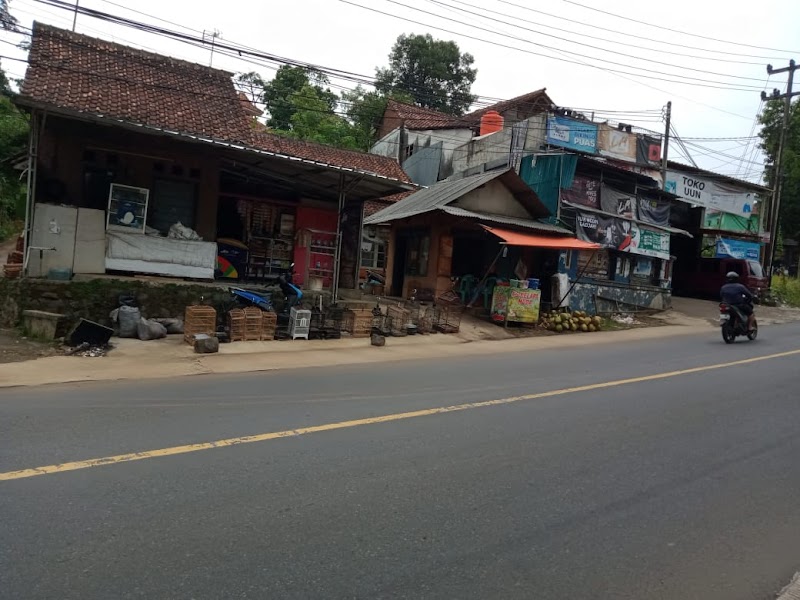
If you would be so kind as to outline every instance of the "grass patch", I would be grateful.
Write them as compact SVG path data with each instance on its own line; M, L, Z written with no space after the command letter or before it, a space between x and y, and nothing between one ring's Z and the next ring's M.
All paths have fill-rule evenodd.
M773 279L771 291L779 301L793 307L800 307L800 278L774 275Z

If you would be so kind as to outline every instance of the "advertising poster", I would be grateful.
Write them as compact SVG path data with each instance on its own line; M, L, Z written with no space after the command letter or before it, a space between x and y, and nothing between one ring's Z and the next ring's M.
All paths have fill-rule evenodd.
M597 148L598 128L595 124L559 116L549 116L547 122L547 129L546 142L551 145L558 146L572 150L589 153L596 153Z

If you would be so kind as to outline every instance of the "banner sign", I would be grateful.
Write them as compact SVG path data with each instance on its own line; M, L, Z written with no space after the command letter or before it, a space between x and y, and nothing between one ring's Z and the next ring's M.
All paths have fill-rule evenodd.
M561 199L571 204L576 204L586 206L600 210L600 181L582 176L575 176L573 180L573 184L571 188L561 190Z
M661 163L661 139L654 137L640 134L637 138L637 158L636 163L658 167Z
M604 124L599 126L598 133L598 151L600 155L626 162L637 162L637 138L636 134L614 128Z
M638 197L639 219L655 225L669 226L670 222L670 203L667 201L642 197Z
M668 171L665 190L676 195L682 199L696 205L732 214L749 217L753 213L754 205L758 197L755 193L745 192L738 188L695 175L676 171Z
M589 153L596 153L597 147L598 128L595 124L559 116L549 116L547 120L547 127L546 142L551 145L558 146L572 150Z
M636 218L636 195L620 191L605 184L601 185L601 209L605 212L621 216L622 217L632 219Z
M760 252L761 248L759 243L732 239L720 238L716 244L716 258L732 258L753 260L760 261Z
M670 237L668 233L644 228L633 222L618 218L591 213L578 211L576 217L576 232L578 239L599 244L603 247L625 252L669 260L670 256Z
M494 321L505 322L538 323L539 317L541 294L541 290L524 289L496 286L493 293L491 312L491 317Z

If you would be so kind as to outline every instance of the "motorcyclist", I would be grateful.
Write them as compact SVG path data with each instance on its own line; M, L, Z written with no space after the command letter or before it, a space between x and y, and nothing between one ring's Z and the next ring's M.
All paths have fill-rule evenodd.
M743 314L747 316L747 321L748 331L753 331L754 327L753 296L746 286L739 283L739 274L731 270L726 276L727 283L721 287L720 294L722 302L736 308Z

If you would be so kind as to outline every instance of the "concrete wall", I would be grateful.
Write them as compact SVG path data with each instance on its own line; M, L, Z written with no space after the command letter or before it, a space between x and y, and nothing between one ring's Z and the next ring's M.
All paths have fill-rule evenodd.
M453 163L455 149L463 145L472 139L473 134L471 129L445 129L441 130L404 130L405 146L414 146L415 150L426 148L438 142L442 142L442 158L439 171L439 179L445 179L454 173ZM382 138L371 148L370 152L379 155L397 158L400 141L400 129L395 129Z
M455 202L454 206L469 210L518 218L531 219L532 217L507 188L499 181L495 180L465 195Z
M197 200L195 216L195 228L204 239L213 240L216 236L216 221L219 190L219 162L213 151L196 144L177 142L163 137L139 134L121 129L80 123L51 117L47 120L41 143L36 201L89 207L83 169L89 167L101 169L106 168L115 172L114 183L146 188L152 191L157 178L193 181L197 187ZM172 167L180 167L182 175L173 174ZM108 163L108 155L116 156L114 165ZM87 161L87 153L94 153L95 161ZM164 171L156 172L156 163L163 165ZM189 177L192 170L199 175L194 178Z
M452 173L460 173L474 169L480 170L483 165L507 162L511 150L512 134L512 127L509 126L498 132L474 139L455 149L453 153ZM525 153L529 154L538 151L545 142L546 115L543 113L527 119L528 127L523 148ZM510 124L514 122L512 119L505 121Z

